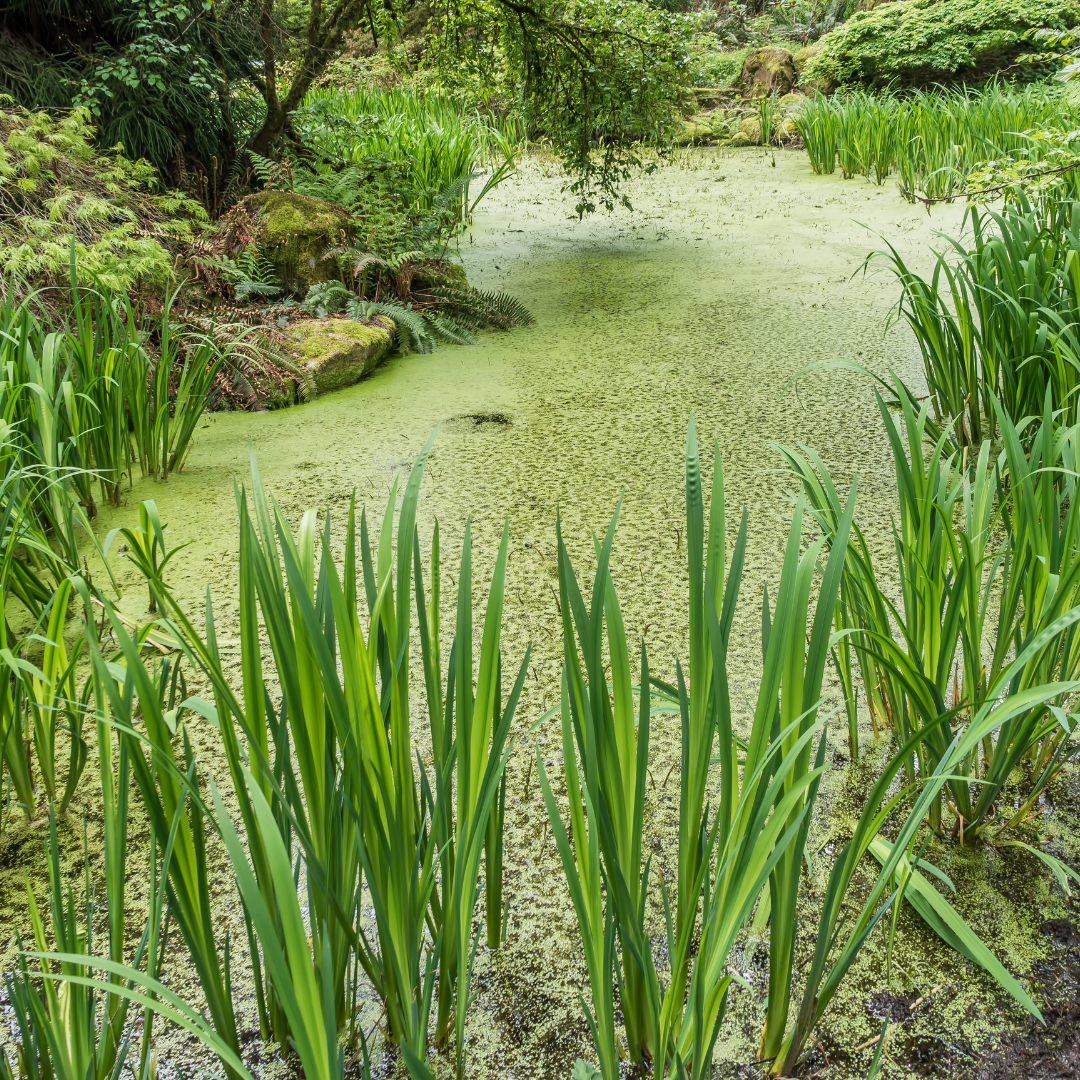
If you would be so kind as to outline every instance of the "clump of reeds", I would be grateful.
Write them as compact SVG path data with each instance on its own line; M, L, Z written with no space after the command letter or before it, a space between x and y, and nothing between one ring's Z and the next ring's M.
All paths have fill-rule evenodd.
M515 149L526 137L519 118L484 115L443 94L402 89L359 86L350 91L331 88L311 90L296 116L307 146L327 160L341 165L382 163L399 171L402 181L415 192L420 208L431 209L440 193L460 185L459 199L465 213L513 169ZM470 180L488 164L494 169L479 194L470 200Z
M900 313L916 335L922 355L927 383L938 421L951 423L959 445L977 444L996 433L995 397L1012 419L1041 414L1048 387L1054 403L1073 422L1077 417L1077 391L1080 387L1080 340L1076 330L1080 316L1080 202L1066 195L1066 188L1031 202L1021 190L1000 212L972 206L966 216L972 239L967 243L951 238L948 249L938 254L929 280L911 271L893 247L887 256L903 288Z
M806 101L794 116L815 173L834 173L838 161L845 179L861 174L879 185L896 172L902 193L912 202L918 196L932 198L951 195L962 190L966 176L985 160L1015 155L1040 156L1040 142L1028 134L1047 129L1066 131L1076 127L1076 113L1060 89L1039 84L1016 89L995 84L976 90L920 90L905 94L848 90L829 97L821 95Z

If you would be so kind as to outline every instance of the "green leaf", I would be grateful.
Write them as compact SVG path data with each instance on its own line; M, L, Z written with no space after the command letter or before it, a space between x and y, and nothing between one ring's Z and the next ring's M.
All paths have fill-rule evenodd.
M1041 1012L1022 987L1004 967L968 924L944 897L917 871L910 871L906 858L902 858L893 877L898 883L910 872L904 897L937 935L959 953L986 970L1020 1005L1039 1020L1044 1021ZM869 844L869 850L883 866L893 852L892 845L878 836Z

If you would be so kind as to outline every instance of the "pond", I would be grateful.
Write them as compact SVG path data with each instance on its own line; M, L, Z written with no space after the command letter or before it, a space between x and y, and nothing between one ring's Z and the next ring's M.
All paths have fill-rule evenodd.
M560 177L535 159L485 200L459 247L471 283L510 292L532 309L536 325L423 356L392 357L364 383L291 410L206 416L186 468L166 483L138 482L123 508L101 513L101 530L132 522L139 498L156 498L172 542L190 544L173 562L170 580L195 613L209 588L223 644L236 638L237 539L234 483L248 484L250 452L290 523L312 506L330 512L332 538L340 539L351 495L380 518L390 490L440 423L422 490L419 521L425 542L439 517L445 580L454 581L464 525L472 517L478 580L489 573L505 515L511 536L503 649L514 668L531 640L533 657L508 774L506 855L509 939L497 956L482 952L477 961L478 998L469 1021L469 1077L568 1077L575 1057L593 1058L577 995L587 986L573 915L532 767L537 751L558 776L561 745L557 719L527 731L558 700L561 654L554 539L557 514L580 573L589 569L590 529L603 530L623 498L612 568L631 638L645 637L654 674L672 679L676 656L686 652L683 454L688 414L693 413L703 451L716 439L726 472L729 545L743 504L749 513L749 548L732 646L733 696L741 724L747 724L760 668L760 593L777 582L794 486L770 443L806 443L820 452L843 491L858 477L859 521L876 549L889 549L895 497L891 462L870 380L849 372L825 371L794 378L805 366L838 357L859 360L883 375L890 366L914 386L922 385L917 348L905 326L886 328L900 289L883 262L862 270L868 253L891 243L916 270L928 267L935 230L956 231L961 209L910 207L892 186L814 176L801 151L687 150L629 187L634 210L577 221ZM990 1032L1019 1020L1018 1010L1001 1002L989 979L903 917L892 990L906 1000L930 994L895 1040L893 1055L909 1069L959 1069ZM1049 948L1037 931L1046 914L1034 904L1021 870L997 856L952 858L941 851L964 899L957 902L993 949L1023 971ZM864 1075L869 1053L854 1050L881 1030L870 999L887 991L880 930L823 1024L821 1053L841 1062L829 1076ZM655 875L674 872L678 808L678 721L662 716L654 730L646 829ZM749 989L736 990L716 1051L721 1074L756 1057L765 984L759 948L749 938L737 952ZM829 739L832 759L808 850L817 853L841 835L870 773L846 768L842 716ZM146 593L121 560L122 608L139 615ZM816 922L799 928L797 962L803 957ZM648 925L660 941L663 914L657 904ZM876 751L866 715L862 732L872 761ZM816 867L808 903L821 896ZM423 751L420 714L413 729Z

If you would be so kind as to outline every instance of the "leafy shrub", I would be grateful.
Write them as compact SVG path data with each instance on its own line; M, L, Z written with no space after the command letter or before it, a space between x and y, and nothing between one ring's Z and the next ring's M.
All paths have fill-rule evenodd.
M914 82L961 73L978 73L996 69L1013 60L1024 47L1025 36L1032 28L1072 26L1080 20L1080 6L1070 0L898 0L865 12L859 12L821 40L821 52L808 63L803 79L838 83L868 80Z
M730 51L724 51L720 42L716 35L710 33L697 36L691 47L691 80L696 87L727 87L732 86L740 74L743 63L750 48L746 47Z
M339 280L329 280L311 285L301 306L305 311L320 318L325 318L328 313L343 311L352 294Z
M59 116L10 108L0 113L0 294L12 278L34 285L58 286L68 278L73 239L80 274L112 293L126 293L144 284L162 285L170 275L173 260L169 245L192 238L192 223L206 219L204 210L180 193L151 194L157 174L146 161L129 161L118 153L99 154L90 143L94 133L88 111L80 109Z

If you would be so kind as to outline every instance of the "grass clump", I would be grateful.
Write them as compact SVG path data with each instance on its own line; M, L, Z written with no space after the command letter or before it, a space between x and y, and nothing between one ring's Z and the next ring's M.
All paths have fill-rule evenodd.
M525 130L518 116L500 122L437 92L418 92L407 89L356 86L351 91L331 88L310 90L295 119L307 145L328 167L314 170L316 176L329 177L355 166L368 176L369 183L390 172L405 191L403 202L424 210L433 210L440 194L452 186L457 187L459 217L465 217L482 197L513 170L515 147L525 141ZM493 172L475 199L470 200L470 184L490 164Z
M895 172L904 197L914 202L917 192L929 198L949 196L965 187L965 178L990 158L1040 160L1058 144L1044 135L1047 131L1066 132L1075 125L1076 113L1063 88L1038 83L1021 88L993 84L980 90L919 90L907 95L851 89L829 97L819 96L804 103L794 118L816 173L833 173L838 164L845 178L861 174L880 185Z
M821 40L819 53L808 63L805 78L833 83L882 82L893 80L914 84L949 77L983 74L1004 68L1025 49L1025 38L1030 30L1041 27L1069 28L1079 20L1077 6L1067 0L898 0L865 12L858 12Z
M67 279L73 241L81 273L112 292L124 293L145 285L163 286L171 275L173 243L192 239L192 225L207 218L204 209L178 191L155 195L156 171L147 162L126 160L120 152L100 154L92 143L94 131L88 111L79 109L58 117L46 113L0 108L0 271L4 278L20 278L47 285L60 285Z

